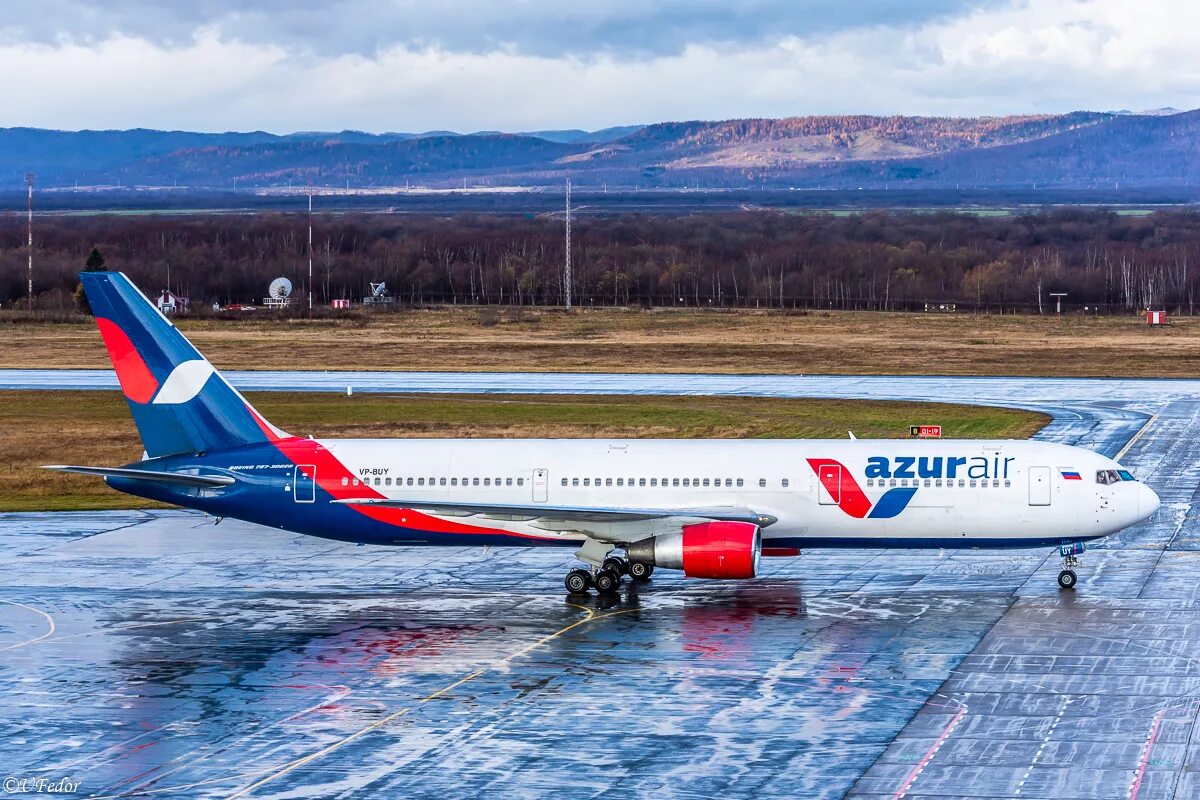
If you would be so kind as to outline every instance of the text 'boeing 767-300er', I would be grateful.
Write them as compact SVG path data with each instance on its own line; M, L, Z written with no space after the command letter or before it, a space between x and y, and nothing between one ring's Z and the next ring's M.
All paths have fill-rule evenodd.
M1034 441L928 440L325 440L289 435L264 419L121 273L88 272L80 277L144 445L145 460L118 468L53 465L52 469L100 476L120 491L193 509L329 539L383 545L510 546L573 546L588 569L574 569L565 577L568 591L614 593L625 576L645 581L658 566L701 578L750 579L759 571L760 556L797 555L801 548L1001 548L1058 547L1065 562L1058 583L1071 589L1082 544L1147 519L1160 506L1157 494L1113 460L1085 449Z

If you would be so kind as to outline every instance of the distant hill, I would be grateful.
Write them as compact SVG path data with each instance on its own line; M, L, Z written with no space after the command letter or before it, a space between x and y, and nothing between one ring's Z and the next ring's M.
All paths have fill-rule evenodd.
M0 182L18 185L27 171L37 172L39 186L109 185L214 188L256 188L303 184L363 187L488 185L558 185L567 175L592 184L659 187L685 186L742 187L757 185L842 188L973 186L1141 187L1200 185L1200 111L1173 113L1171 108L1142 113L1100 112L975 118L838 116L674 122L591 131L551 130L519 134L432 132L421 133L307 132L279 135L262 132L199 133L149 130L64 132L26 128L0 129Z

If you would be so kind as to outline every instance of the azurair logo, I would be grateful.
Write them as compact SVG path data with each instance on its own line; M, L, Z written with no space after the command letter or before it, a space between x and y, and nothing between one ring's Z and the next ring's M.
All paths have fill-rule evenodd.
M849 470L838 461L831 459L821 459L809 458L808 462L831 500L845 513L856 518L886 519L896 517L906 508L916 491L916 487L901 487L891 488L874 503L865 494Z

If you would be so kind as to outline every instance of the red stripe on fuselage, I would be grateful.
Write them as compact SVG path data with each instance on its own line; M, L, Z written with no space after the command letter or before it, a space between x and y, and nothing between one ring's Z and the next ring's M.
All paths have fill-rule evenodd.
M116 324L110 320L97 317L96 321L124 394L128 399L141 404L148 403L153 397L158 388L158 382L138 352L126 333Z
M283 438L273 437L273 443L284 456L311 478L315 478L317 485L337 500L360 499L385 499L385 495L357 479L326 447L315 440L296 437ZM386 524L436 533L451 534L496 535L538 540L559 538L551 536L542 537L505 530L462 524L441 519L412 509L348 505L347 507L372 519ZM265 432L268 427L261 421Z
M809 458L808 462L831 497L836 499L837 505L847 514L856 518L864 518L871 510L871 502L863 492L848 469L837 460ZM822 467L836 467L836 470L822 470Z

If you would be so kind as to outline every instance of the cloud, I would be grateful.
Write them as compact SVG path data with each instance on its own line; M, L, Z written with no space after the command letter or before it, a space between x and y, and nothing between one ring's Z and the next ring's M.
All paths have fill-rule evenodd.
M769 32L750 26L737 29L744 36L703 36L695 13L673 17L680 32L672 47L641 49L627 36L623 45L561 52L520 41L454 45L417 27L408 39L330 52L296 43L283 34L236 35L228 17L218 24L184 18L155 26L160 35L103 29L95 36L0 37L0 72L24 78L7 86L0 124L76 128L145 126L195 129L372 130L589 128L660 120L829 113L981 114L1200 105L1200 70L1191 33L1200 21L1200 6L1177 0L1132 5L1122 0L1032 0L1000 4L957 6L957 12L883 23L852 18L813 31ZM242 23L267 6L227 2ZM616 18L594 9L582 13L596 31ZM515 16L546 5L530 0ZM632 3L602 4L631 14Z

